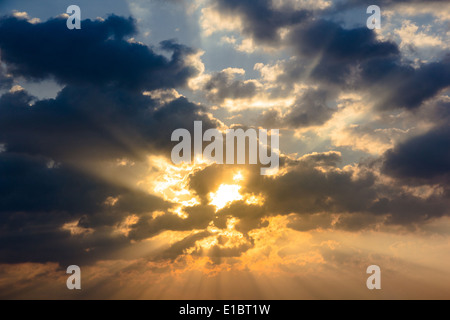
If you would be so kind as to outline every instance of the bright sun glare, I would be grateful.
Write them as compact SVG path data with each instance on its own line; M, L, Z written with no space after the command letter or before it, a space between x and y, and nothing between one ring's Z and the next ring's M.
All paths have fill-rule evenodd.
M239 192L242 186L238 185L230 185L222 184L215 193L211 192L210 195L211 200L210 204L214 205L215 206L217 210L219 210L223 208L228 204L234 201L242 200L244 198L243 197Z

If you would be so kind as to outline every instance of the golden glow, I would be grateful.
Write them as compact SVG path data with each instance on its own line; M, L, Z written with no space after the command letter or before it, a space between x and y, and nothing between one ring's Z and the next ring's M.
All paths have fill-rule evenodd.
M242 171L237 172L233 177L233 181L238 182L238 181L242 181L244 178L241 172Z
M119 199L118 197L109 197L105 200L104 204L107 206L111 206L112 207L116 205Z
M123 159L116 159L116 165L119 167L134 166L135 164L136 163L126 158L121 158Z
M247 196L245 202L249 205L258 205L260 206L264 204L264 198L262 196L258 196L251 194L253 195Z
M97 288L88 298L123 299L248 299L256 296L271 299L297 299L338 298L373 299L373 293L364 286L366 278L361 277L366 267L372 263L374 254L378 257L377 263L392 271L385 274L385 282L390 291L380 298L394 296L411 299L436 299L448 297L448 269L450 265L448 260L450 218L445 217L428 226L432 229L439 228L443 233L439 236L429 237L425 234L366 232L351 234L346 231L333 230L326 232L317 231L299 232L286 227L290 219L286 216L267 217L268 227L252 230L249 235L253 242L250 249L232 257L223 256L220 263L213 263L207 249L216 246L224 248L237 247L237 243L232 244L217 237L229 231L237 242L240 234L235 230L236 218L228 219L227 229L220 229L212 236L197 242L195 247L205 249L201 255L190 247L182 256L170 261L160 260L152 261L145 259L101 260L83 269L85 281ZM60 265L53 263L0 264L2 275L1 290L8 288L17 298L42 297L50 299L64 296L64 291L55 290L53 283L64 283L67 278L60 272ZM161 252L193 233L189 232L167 231L142 242L142 247L134 248L134 256L138 253L149 255ZM244 236L241 243L249 240ZM109 281L114 275L116 282ZM179 290L180 286L186 289Z
M196 243L196 247L190 248L192 249L187 251L190 253L192 253L196 248L209 249L218 244L218 241L216 236L212 236L201 240Z
M211 200L210 204L216 207L217 211L223 208L232 202L242 200L243 196L239 192L242 187L238 185L230 185L222 184L216 192L214 193L211 192L210 195Z
M138 216L133 214L133 215L128 216L118 225L116 230L115 231L116 233L124 235L124 236L128 236L130 231L132 230L131 227L136 224L139 220L139 218Z
M235 226L240 220L232 216L232 218L227 219L226 229L220 229L211 224L208 228L208 231L212 233L213 235L199 241L197 241L196 246L187 251L187 253L191 253L197 250L202 249L206 249L205 253L207 254L208 250L213 247L226 248L235 248L244 245L248 243L248 239L239 231L235 230Z
M137 184L150 191L150 192L163 197L164 200L173 202L180 205L172 211L181 217L185 217L183 210L183 208L193 206L200 203L199 199L191 191L188 186L189 176L197 171L206 168L206 163L184 164L177 166L170 163L170 161L163 157L157 157L151 156L149 159L151 171L147 177Z
M273 99L268 99L266 96L262 95L254 98L250 98L246 99L242 98L238 99L228 99L230 98L225 99L221 106L226 108L232 111L238 111L243 110L244 106L249 109L251 108L260 109L283 108L282 109L289 107L296 101L293 97Z
M92 234L95 231L91 228L85 228L81 227L78 225L78 221L72 221L74 222L69 222L64 224L61 228L61 230L68 231L69 231L72 236L80 236Z

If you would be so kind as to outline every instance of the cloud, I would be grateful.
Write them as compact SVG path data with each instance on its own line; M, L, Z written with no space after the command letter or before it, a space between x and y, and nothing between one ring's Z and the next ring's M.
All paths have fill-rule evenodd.
M203 201L207 201L206 197L210 191L215 191L223 183L232 183L232 177L230 174L230 168L235 167L230 165L221 165L213 164L189 176L189 188L193 190L201 197Z
M241 2L222 0L217 2L225 14L230 11L238 14L246 24L245 34L258 43L264 42L264 46L289 48L294 51L291 58L275 64L277 71L276 80L261 83L270 96L281 95L285 97L297 93L295 89L302 84L319 86L322 92L337 90L355 90L370 96L370 104L381 110L392 110L401 109L414 110L450 86L450 65L448 55L442 54L440 60L432 62L410 61L403 57L398 44L386 37L380 37L376 32L365 27L344 28L340 23L330 19L330 15L336 14L336 9L329 8L324 11L314 11L316 19L305 18L293 21L285 20L283 38L278 38L279 27L271 26L268 22L270 16L280 14L286 10L286 6L273 7L268 1ZM309 100L304 103L300 97L297 101L298 107L293 106L292 114L287 115L288 121L309 125L321 125L329 119L334 112L333 108L323 105L321 97L316 97L314 105ZM255 89L253 82L237 81L228 76L216 74L214 83L210 83L206 90L216 90L210 96L221 102L226 97L255 97ZM263 30L268 25L277 35L265 32L266 38L258 36L258 30ZM276 111L266 113L268 117L275 116L275 120L280 120ZM342 2L341 4L350 6L360 2ZM258 70L269 70L267 65L265 69L259 63ZM387 1L382 4L395 4Z
M308 19L311 15L310 11L306 10L293 10L289 7L283 8L273 8L271 0L246 0L242 1L236 0L216 0L218 6L218 10L223 14L240 16L243 24L243 32L259 42L266 43L271 43L278 42L280 38L278 31L282 28L298 24Z
M400 4L408 4L412 5L423 4L431 5L434 3L442 3L447 0L430 0L432 1L426 0L374 0L370 3L373 5L376 5L384 7L392 6ZM347 8L351 8L357 6L368 6L366 1L362 0L346 0L342 1L335 1L336 4L333 9L336 10L342 10Z
M215 223L220 228L224 227L228 218L235 217L239 219L236 229L246 234L251 230L262 227L264 219L271 216L296 214L299 218L294 218L292 226L297 229L301 228L297 223L306 223L311 229L315 229L311 224L317 220L317 228L321 226L355 231L377 226L398 225L407 226L418 225L450 213L448 209L448 198L445 194L433 192L429 195L420 195L405 191L402 185L392 181L378 178L380 174L376 166L369 163L343 169L335 168L341 157L337 152L322 153L316 153L307 155L295 161L291 160L285 160L282 169L283 174L275 177L260 177L256 171L247 171L241 194L251 193L260 195L263 200L262 206L249 204L244 201L235 201L219 211ZM203 185L198 180L214 176L214 171L209 174L200 172L192 177L196 186Z
M167 260L167 259L171 260L175 259L184 253L186 249L192 248L196 243L196 242L205 238L211 235L211 233L207 231L196 233L186 237L183 239L175 243L163 252L157 256L157 259Z
M251 230L262 227L267 226L267 223L262 222L262 218L271 215L263 206L257 205L250 205L243 201L236 201L222 209L217 213L217 218L215 222L220 227L225 227L227 219L234 217L238 218L239 220L235 227L237 231L247 234Z
M8 89L12 87L13 83L13 79L5 73L2 67L0 65L0 90L3 89ZM1 64L1 60L0 62Z
M416 227L448 214L448 135L445 103L432 112L438 127L396 146L380 158L352 164L345 158L347 150L334 151L328 141L320 145L321 152L308 153L300 157L282 156L279 175L262 178L257 167L206 165L197 167L179 179L183 196L192 192L199 202L191 206L180 206L179 197L170 202L151 194L136 182L151 175L153 169L146 161L148 156L167 157L171 149L170 136L173 130L180 128L192 129L194 120L202 120L204 129L218 127L219 121L209 116L207 107L192 102L174 90L201 73L205 81L199 88L210 102L221 104L226 100L261 98L264 103L279 96L289 97L287 106L269 109L258 121L289 129L319 127L328 122L344 105L335 106L344 91L356 91L366 95L361 103L368 109L374 104L380 113L402 108L415 112L449 85L449 58L430 63L405 61L396 43L380 39L375 32L362 28L345 29L340 23L325 19L319 12L313 20L311 12L267 0L255 1L216 0L220 14L238 16L243 33L253 43L285 49L294 56L270 68L261 63L254 69L263 75L262 80L243 80L244 69L231 68L208 75L200 70L199 51L172 41L162 41L156 49L128 38L137 34L136 21L112 15L104 20L83 20L83 30L68 31L62 18L32 23L19 17L0 18L0 47L6 70L0 74L0 81L7 89L19 76L29 80L55 79L65 87L53 99L39 99L24 90L13 90L0 96L0 196L1 262L52 261L67 263L74 259L88 263L116 257L121 250L135 248L173 231L183 233L164 251L146 256L147 260L174 260L186 254L210 258L216 264L223 258L238 257L254 248L254 234L270 227L276 216L287 217L287 227L299 231L340 229L354 232L391 226ZM219 210L210 204L210 192L216 192L221 184L239 183L242 199L230 202ZM349 147L355 146L354 136L359 135L363 144L365 134L381 129L389 144L396 128L374 128L349 124ZM132 172L132 177L124 183L106 165L118 161L135 164L140 169ZM233 232L243 242L235 243L223 234L214 238L217 242L204 249L200 243L221 232ZM434 183L444 187L425 194L411 188L424 185L431 188ZM243 180L235 183L233 176L236 170L242 170Z
M170 59L156 53L149 47L140 43L127 41L126 37L130 37L137 32L135 21L131 18L126 19L122 17L112 15L104 20L83 20L81 30L69 30L66 26L66 19L56 18L40 23L31 23L26 20L15 17L4 17L0 19L0 49L2 53L2 61L6 63L11 74L37 80L52 78L63 84L110 85L136 90L144 89L148 90L184 86L189 78L197 74L198 70L185 63L185 59L196 52L192 49L171 41L163 41L160 48L172 54ZM34 48L31 55L29 48Z
M214 73L205 84L202 89L206 91L206 95L209 101L222 103L226 99L239 99L252 98L259 92L258 87L258 83L254 80L243 80L235 79L237 74L243 74L244 70L240 69L234 69L230 68L222 71Z
M194 51L173 41L162 41L161 48L173 54L171 58L156 54L147 46L133 42L125 41L125 37L137 32L134 20L110 15L106 20L82 21L83 30L67 31L64 19L59 18L32 24L25 20L13 17L0 18L0 30L0 45L2 60L13 79L22 76L28 80L53 78L65 85L55 98L39 100L20 87L0 96L0 188L1 192L0 225L3 246L0 250L0 261L10 263L32 261L40 262L51 261L62 263L91 263L99 259L111 259L122 249L130 246L130 239L139 240L154 236L165 230L189 230L206 228L215 211L207 206L187 208L188 219L183 219L168 212L174 205L137 186L137 181L115 177L117 159L125 159L138 168L126 169L134 175L141 175L150 169L146 159L151 154L162 156L170 154L172 131L179 128L193 129L194 120L201 120L205 129L216 127L216 120L206 115L205 108L176 93L174 87L184 84L196 71L183 60ZM134 222L126 224L127 232L117 232L131 215ZM151 218L154 211L163 212L162 216ZM28 48L35 48L31 56Z
M327 229L332 227L333 216L328 214L315 214L311 215L305 215L301 216L297 215L291 215L287 227L298 231L305 232L318 229L320 228Z
M2 245L0 257L1 262L51 261L66 262L71 259L82 261L96 260L96 254L102 257L127 244L126 238L113 237L112 231L128 212L139 216L150 211L168 209L172 205L157 197L135 189L119 186L66 165L51 166L46 158L3 152L0 156L0 200L2 204L0 211L0 222ZM73 221L75 227L82 231L93 227L96 232L83 237L83 231L77 237L61 227L65 224ZM109 206L104 203L110 196L119 199L114 206ZM94 254L85 250L96 247Z
M342 155L340 152L332 151L328 151L330 152L325 152L319 153L315 152L311 154L308 154L298 159L307 165L316 166L337 167L337 164L341 162L342 160Z
M232 258L239 257L254 246L253 242L250 241L234 247L223 247L216 245L207 251L207 253L211 260L215 264L220 264L225 261L230 261L226 258ZM200 250L200 254L205 250Z
M404 20L402 24L401 28L394 30L395 34L397 34L401 39L401 47L409 46L420 47L437 47L444 48L450 46L444 43L440 37L427 34L426 30L419 30L419 28L416 24L409 20ZM423 27L420 29L424 29Z
M295 49L295 56L281 64L282 72L278 72L277 79L278 87L293 90L293 83L304 83L321 86L321 90L328 88L333 88L341 90L356 90L369 93L372 103L380 110L406 109L411 110L419 107L426 101L450 86L450 60L447 52L440 61L426 63L422 62L415 65L403 58L396 43L386 40L379 40L375 32L364 27L349 29L345 29L338 23L322 19L318 19L293 27L286 38L285 43Z
M374 32L364 27L351 29L344 29L337 23L330 21L319 19L319 20L299 26L290 33L289 37L289 41L301 57L305 57L309 59L316 59L315 63L311 61L312 69L310 72L312 78L324 82L335 83L343 85L347 82L352 74L353 68L356 68L358 64L379 57L397 56L399 52L396 44L387 41L383 42L377 40Z
M390 175L398 178L411 179L420 183L440 183L446 186L449 182L450 174L450 151L448 147L450 144L450 129L448 125L436 128L422 135L413 138L405 142L386 152L384 159L383 171Z
M374 86L374 94L380 94L381 98L378 100L377 105L379 109L394 109L398 108L415 109L421 106L423 102L435 96L442 90L450 85L450 60L448 56L444 60L426 64L422 64L417 68L407 65L402 64L398 61L390 59L377 59L362 65L362 76L367 87Z
M337 110L337 108L330 107L330 101L337 96L330 91L319 89L312 89L307 91L300 97L297 100L290 108L288 112L283 117L283 121L288 127L293 128L309 127L310 126L321 125L328 121Z
M324 172L302 162L291 164L290 169L286 174L270 181L260 182L262 187L254 186L254 192L261 192L268 196L265 203L267 209L275 214L289 214L294 212L301 214L308 214L323 212L358 212L365 211L368 204L376 199L376 192L374 188L375 180L374 176L370 172L355 179L352 178L352 173L335 170Z
M126 157L143 160L150 149L164 150L167 155L170 151L170 137L173 130L180 128L192 129L194 120L202 120L205 127L215 127L215 121L198 114L203 108L181 97L162 105L148 96L131 92L115 87L98 88L90 86L67 86L53 99L37 101L23 90L4 94L0 99L0 141L6 144L7 149L13 152L23 152L46 156L58 161L82 159L112 159Z
M135 240L140 240L153 237L166 230L179 231L188 231L207 228L209 224L213 219L215 212L214 207L206 205L196 205L198 206L184 208L188 216L187 218L183 218L173 213L168 213L155 217L148 215L139 220L137 224L133 226L128 237Z

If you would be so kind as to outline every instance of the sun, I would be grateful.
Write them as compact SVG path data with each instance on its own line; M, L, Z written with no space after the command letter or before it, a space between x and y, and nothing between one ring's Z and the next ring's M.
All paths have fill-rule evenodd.
M233 177L233 181L237 182L240 181L244 180L244 176L242 175L241 171L238 171Z
M239 192L242 187L236 184L232 185L222 184L215 193L211 192L209 195L211 200L210 204L215 206L217 211L223 208L230 203L236 201L242 200L243 196Z

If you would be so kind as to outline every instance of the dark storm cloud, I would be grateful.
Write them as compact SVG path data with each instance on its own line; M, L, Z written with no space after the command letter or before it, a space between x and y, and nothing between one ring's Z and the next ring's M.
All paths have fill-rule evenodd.
M376 59L365 62L361 65L362 71L362 78L366 87L374 87L374 95L378 94L382 97L377 104L379 109L391 109L398 108L415 109L421 106L423 102L435 96L442 90L450 86L450 56L447 57L441 61L421 65L417 68L403 64L395 59Z
M262 206L247 203L243 201L236 201L219 210L214 219L214 224L220 228L226 228L227 219L234 217L239 219L235 229L246 235L251 230L267 226L264 218L277 215L293 215L290 219L289 227L301 231L305 231L320 228L331 228L355 231L373 227L377 225L389 224L408 226L421 224L435 218L450 214L449 207L449 200L444 194L421 197L405 192L401 184L392 183L386 184L376 179L377 171L368 164L361 164L358 169L337 170L336 166L342 160L339 152L328 152L307 155L298 160L283 160L285 173L276 177L261 177L256 169L246 168L245 177L240 193L259 195L265 199ZM232 173L221 166L211 166L190 176L190 186L203 198L210 192L215 192L219 183L231 183Z
M337 6L342 9L360 4L369 5L360 1L342 1L323 11L315 11L315 19L310 19L305 11L296 11L285 7L276 10L269 0L254 1L217 0L221 11L241 15L245 28L244 32L257 41L265 41L265 45L274 46L280 44L277 33L279 27L288 27L288 34L282 43L294 49L294 56L285 62L283 74L278 77L279 88L271 89L271 95L287 95L295 83L308 81L323 86L336 86L341 89L355 89L369 92L379 109L415 109L450 85L450 58L446 57L440 61L422 64L416 68L402 57L397 44L393 42L378 40L375 32L364 26L345 30L338 22L325 19L325 16L332 16L338 12ZM227 83L228 88L233 92L249 92L239 87L239 83ZM285 18L283 24L276 19L286 14L301 18ZM395 5L394 1L378 1L380 5ZM428 3L425 1L400 1L404 3ZM325 118L329 113L325 112L319 114ZM301 111L299 117L304 118Z
M227 111L230 118L234 116L233 121L247 123L254 127L261 126L265 128L293 129L313 127L314 126L321 126L331 119L338 110L336 106L337 91L330 88L322 89L308 89L303 93L298 95L294 103L283 109L283 113L276 109L254 109L250 108L237 111ZM213 101L221 92L229 92L234 90L235 86L231 85L230 87L226 87L218 92L210 95L215 97L210 99ZM235 91L226 97L230 97L234 94L233 98L237 98ZM250 89L247 93L254 95ZM238 81L240 86L244 82ZM262 91L259 87L257 92ZM244 93L240 98L244 98ZM249 129L245 127L244 130Z
M286 123L288 127L295 128L312 126L317 125L321 125L327 122L338 109L329 106L330 102L337 95L325 90L318 89L316 90L309 90L299 98L297 100L284 117L284 123Z
M106 227L112 228L121 222L129 213L142 217L128 238L143 239L167 230L187 230L206 228L214 213L210 208L187 208L189 218L185 220L170 214L148 221L146 214L156 210L166 211L171 205L156 197L140 191L128 189L100 179L76 169L77 159L88 163L97 159L112 160L119 157L139 158L139 154L146 155L151 150L168 153L170 149L170 135L175 128L192 128L194 120L203 120L206 127L212 127L214 123L206 117L197 115L202 108L182 97L162 105L146 96L110 86L104 88L67 86L53 99L37 101L23 90L4 94L0 99L0 141L5 144L6 151L0 152L1 196L0 228L3 235L2 243L7 244L0 253L3 262L43 261L54 261L65 263L71 258L80 261L91 262L97 259L111 257L115 251L129 244L127 236L120 239L111 235L111 231L102 231ZM68 231L60 230L63 223L78 221L77 225L82 231L92 227L95 232L81 239L71 237ZM115 206L107 206L104 201L109 197L117 199ZM47 252L40 256L29 250L41 250ZM70 162L73 168L67 166L65 162ZM85 251L93 247L95 252Z
M211 235L211 233L207 231L196 233L185 238L177 242L172 245L162 253L155 258L158 259L168 260L166 259L173 260L179 256L183 254L185 250L194 246L195 246L196 242L205 238Z
M430 218L442 216L449 213L447 206L448 200L443 196L432 196L428 198L421 198L407 193L399 186L385 184L375 179L375 172L361 164L362 171L355 177L353 171L331 171L325 173L313 168L306 168L300 163L293 170L278 181L270 185L270 193L277 192L275 199L280 199L284 210L295 212L325 212L367 214L385 214L390 216L389 222L401 224L420 222ZM286 196L284 202L282 196Z
M218 72L212 75L211 79L205 84L203 89L206 91L207 98L213 102L222 102L226 99L235 99L250 98L256 95L258 88L254 82L248 81L238 80L234 79L234 75L227 72L221 71L223 72Z
M266 208L261 206L255 205L249 205L244 202L246 201L236 201L222 209L218 212L217 217L215 222L218 226L222 228L226 228L226 223L228 218L234 217L239 218L239 222L235 226L236 230L246 234L251 230L268 225L261 221L268 213Z
M210 192L214 191L215 192L221 184L233 184L233 169L243 169L245 166L231 165L220 165L214 164L209 166L204 169L197 172L189 177L189 188L195 191L198 196L204 201L208 201L207 196Z
M342 162L342 156L340 152L333 151L329 151L329 152L318 153L314 153L306 155L301 158L302 163L313 167L316 166L333 167L337 167L338 163Z
M450 101L447 102L443 101L438 101L434 104L434 108L432 112L431 119L432 119L434 123L441 123L445 124L449 122L450 122Z
M351 75L352 69L360 63L379 57L397 56L399 52L396 44L389 42L382 42L377 40L374 32L364 27L352 29L344 29L337 23L330 21L319 19L319 20L300 26L293 30L289 36L289 41L301 57L312 59L321 58L314 64L310 61L313 66L311 73L311 77L320 81L340 84L346 82L347 78Z
M214 207L206 205L197 205L197 206L185 208L185 210L188 215L186 219L182 218L176 214L168 213L153 218L152 216L143 217L137 224L133 226L129 236L131 239L140 240L152 237L164 231L170 230L175 231L186 231L198 229L205 229L213 219L215 212Z
M256 40L260 42L266 42L270 43L277 42L279 38L278 32L280 28L295 25L304 21L311 16L311 12L304 10L293 10L290 8L274 9L271 0L217 0L219 11L234 15L239 15L242 19L244 26L244 33L250 35Z
M387 224L410 225L415 223L419 224L423 222L426 222L434 218L438 218L450 214L449 207L450 203L449 198L444 195L434 195L424 199L397 190L393 197L386 194L386 197L378 199L369 209L370 212L379 215L387 214Z
M12 77L7 76L3 70L3 69L0 65L0 90L3 89L7 89L11 88L13 84L13 80ZM0 62L1 64L1 60Z
M182 84L197 71L184 63L185 57L195 51L172 41L161 42L161 48L172 54L170 59L157 54L145 45L129 42L124 39L136 32L134 20L111 16L103 21L82 21L82 30L67 30L64 19L56 18L43 23L32 24L22 19L7 17L0 18L0 50L8 71L14 76L24 76L27 80L53 78L65 85L55 98L39 100L23 90L9 91L0 97L0 198L1 262L32 262L89 263L113 257L117 251L130 245L130 239L143 239L167 230L187 230L206 228L215 211L207 206L185 209L190 218L182 219L166 212L173 204L142 191L124 186L113 178L105 180L94 172L108 169L95 167L124 157L136 161L144 160L150 154L170 154L172 131L179 128L193 129L194 120L202 120L205 129L215 127L216 121L200 113L206 110L183 97L162 101L141 93L143 89L173 88ZM114 232L131 213L139 218L128 237ZM147 218L155 211L163 211L164 215L153 219ZM68 222L73 223L74 233L61 227Z
M298 231L305 232L322 228L324 229L331 228L333 220L333 216L326 214L315 214L311 215L294 215L290 216L289 222L286 226Z
M334 106L337 95L334 90L320 89L309 89L295 100L296 101L285 110L284 114L280 114L280 112L274 109L270 109L262 112L257 117L256 121L267 127L273 127L295 129L322 125L328 121L338 109Z
M351 172L330 171L326 173L300 162L294 165L288 173L276 179L263 182L261 192L270 196L265 205L269 210L275 213L286 214L293 213L344 212L358 212L365 211L368 204L375 200L377 195L374 188L375 182L374 176L370 173L362 176L357 179L353 179ZM258 192L258 186L254 185L254 192Z
M383 170L388 174L398 178L411 179L419 183L440 183L447 186L450 181L450 127L448 124L434 129L423 135L415 137L397 146L393 149L388 151L385 155L384 165Z
M108 238L85 241L81 238L74 239L68 232L49 227L42 226L40 230L31 227L23 228L19 231L12 233L0 236L2 243L0 247L0 261L3 263L13 263L36 262L44 263L51 262L58 262L66 266L76 263L79 264L84 264L104 258L112 253L112 251L122 248L125 244L122 238ZM86 249L91 249L95 246L96 250L89 252ZM27 217L20 217L24 219Z
M81 22L82 30L69 30L66 26L66 19L62 18L51 19L42 23L31 23L26 20L13 17L4 17L0 19L0 47L2 59L8 66L8 71L15 76L22 76L33 79L42 79L54 77L58 82L65 84L79 84L102 85L111 84L130 89L143 89L170 88L184 85L188 78L196 74L197 70L184 62L185 57L195 52L191 49L167 40L161 44L162 49L172 53L170 60L162 55L157 54L150 48L143 44L130 42L125 38L137 33L134 19L111 15L105 21L95 20L85 20Z
M0 155L0 223L1 236L0 261L9 263L16 262L45 262L49 261L66 262L70 259L80 261L90 261L107 256L119 247L127 244L127 240L123 237L119 239L101 231L103 227L111 227L122 221L127 213L140 215L144 212L168 209L170 205L157 197L110 183L67 166L51 166L46 158L3 152ZM73 221L81 230L88 231L82 228L99 227L96 233L87 237L73 238L68 230L60 229L64 224ZM105 205L105 200L109 197L115 197L119 199L115 207ZM95 254L85 251L93 247L97 248ZM135 201L146 208L136 206Z
M416 227L421 223L425 223L431 219L440 217L449 213L448 209L449 201L442 198L434 196L427 199L423 199L396 191L391 196L392 199L382 198L377 200L363 212L344 213L334 214L324 213L308 214L297 214L289 216L289 222L287 226L295 230L304 232L312 230L323 229L336 229L354 232L370 229L377 228L384 225L401 225L409 227Z
M288 61L284 67L284 72L279 78L281 83L297 82L301 80L311 81L324 86L332 86L343 89L355 89L369 92L379 109L396 109L400 108L413 109L420 107L422 103L435 96L442 90L450 86L450 56L446 55L441 61L421 64L415 68L402 57L396 43L378 40L374 31L365 27L350 29L345 29L335 22L320 19L313 22L300 25L291 31L287 40L295 50L297 57Z
M435 3L444 3L448 0L374 0L370 1L370 3L365 0L343 0L341 1L333 1L334 6L331 9L337 11L341 10L350 9L354 7L362 6L362 7L366 8L370 5L377 5L383 8L386 7L402 4L412 4L410 5L421 4L432 5Z
M238 246L228 247L224 247L216 245L208 249L198 247L190 254L198 256L208 256L214 264L220 264L223 258L236 257L240 256L244 252L253 247L254 243L252 239L248 239L248 241ZM186 250L195 247L196 242L213 235L210 231L203 231L201 232L195 233L175 243L163 252L155 257L156 259L169 260L174 260L185 253ZM219 237L219 243L226 243L226 239Z
M25 155L14 154L4 151L0 156L0 192L1 203L0 212L30 212L63 211L67 214L74 214L78 212L92 213L101 209L101 202L108 197L117 193L118 189L101 182L93 178L65 168L51 168L45 158L35 158ZM57 224L62 221L53 221ZM61 188L62 184L66 187Z
M99 88L88 86L78 87L66 86L55 99L35 101L31 108L29 104L34 100L24 90L4 94L0 99L0 141L5 144L10 151L44 155L59 161L66 159L111 159L123 157L138 158L143 157L149 150L157 148L169 151L171 133L176 129L193 127L194 120L203 120L205 127L214 127L215 123L205 116L199 116L198 112L203 110L201 106L191 103L186 98L180 98L163 105L157 103L149 97L113 87Z
M385 56L398 54L398 48L394 43L388 42L381 42L376 39L376 34L367 28L344 29L338 24L334 22L325 20L318 20L297 28L292 33L290 39L298 51L304 56L314 56L320 53L324 54L322 61L330 59L332 63L341 63L346 64L376 57Z
M219 264L223 262L224 258L230 258L239 257L245 252L250 249L254 247L253 239L247 239L250 240L238 246L230 247L223 247L216 245L207 250L202 248L193 253L201 256L207 254L210 258L213 264Z
M353 170L340 171L332 170L324 172L315 168L307 157L296 163L291 164L292 168L287 174L271 181L258 181L258 177L252 183L252 192L258 192L257 186L261 186L261 192L268 196L265 206L269 211L284 214L294 213L301 214L327 213L346 214L334 227L354 230L358 229L356 225L360 221L360 230L378 219L372 215L388 217L385 223L390 224L406 225L419 223L448 214L449 199L444 195L433 195L425 199L405 192L402 186L388 185L376 180L375 173L368 167L360 164L360 171L356 176ZM323 160L315 155L319 167ZM333 154L329 154L328 158L334 158Z
M324 11L315 12L316 19L308 18L306 12L285 9L275 9L269 0L253 1L217 0L222 11L241 15L245 28L244 32L256 40L269 46L280 45L277 32L280 27L288 27L288 33L282 43L294 49L294 56L284 62L284 72L278 78L278 88L271 88L270 95L277 96L290 94L295 83L303 82L336 87L340 89L354 89L369 92L379 109L415 109L450 85L450 60L448 56L440 61L422 64L416 67L402 57L397 44L390 41L378 40L375 32L364 26L345 30L338 22L325 19L325 16L336 14L338 9L334 6ZM234 95L251 94L252 88L244 88L242 83L221 81L229 91L223 89L218 91ZM295 16L301 12L305 15L298 19L284 19L283 23L273 22L287 13ZM320 124L331 114L326 108L316 114L320 118L316 123ZM350 8L359 3L369 6L359 1L342 1L335 5ZM294 117L300 118L300 122L305 122L306 115L300 110ZM379 1L383 5L392 5L394 1ZM412 3L427 3L424 1L412 1ZM215 85L220 89L224 86ZM218 97L219 102L224 97ZM403 4L411 1L402 1Z

